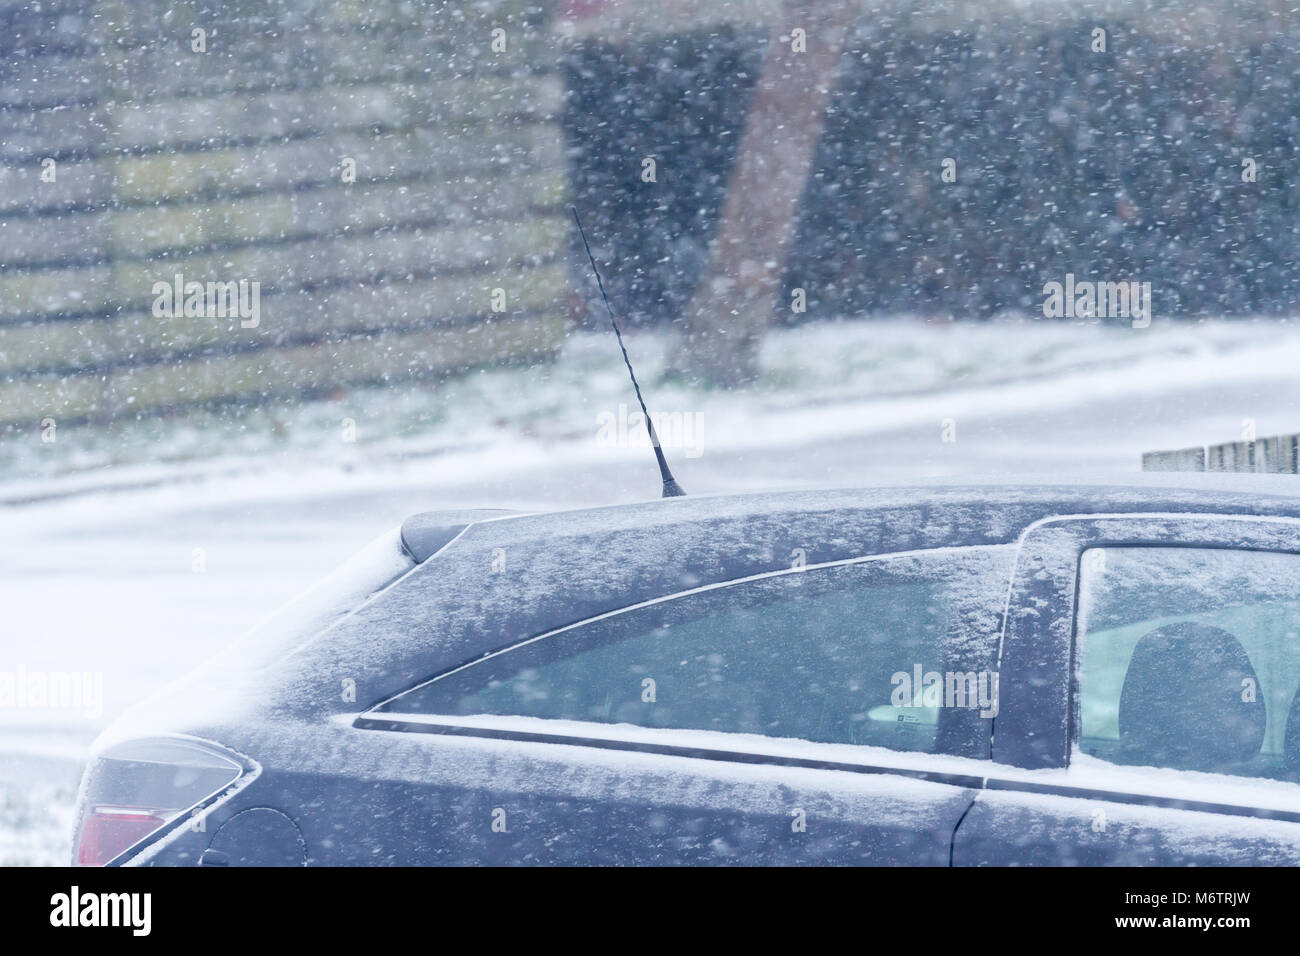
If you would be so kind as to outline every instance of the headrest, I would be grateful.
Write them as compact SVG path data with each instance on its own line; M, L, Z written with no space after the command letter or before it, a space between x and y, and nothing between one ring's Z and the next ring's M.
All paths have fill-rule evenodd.
M1243 646L1232 634L1220 628L1192 623L1179 623L1160 627L1146 634L1136 645L1121 691L1118 719L1121 749L1125 763L1215 772L1232 772L1235 766L1256 756L1263 743L1266 719L1262 690Z

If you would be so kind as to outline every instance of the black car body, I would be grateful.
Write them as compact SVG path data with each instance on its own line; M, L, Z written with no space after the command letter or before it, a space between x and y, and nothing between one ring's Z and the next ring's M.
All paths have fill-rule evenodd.
M81 787L80 861L169 865L312 864L1185 864L1300 863L1300 718L1292 719L1300 670L1300 503L1288 478L1169 476L1100 483L940 486L697 497L545 515L467 512L420 515L206 667L125 716L104 734Z

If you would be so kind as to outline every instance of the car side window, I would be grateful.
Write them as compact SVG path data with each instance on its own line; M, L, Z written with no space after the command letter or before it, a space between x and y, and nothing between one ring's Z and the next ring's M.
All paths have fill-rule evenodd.
M1159 767L1291 780L1300 776L1300 555L1227 549L1136 547L1114 547L1084 551L1080 568L1077 740L1079 751L1116 764Z
M1012 554L1007 547L980 547L880 557L849 564L795 571L698 591L594 620L529 642L448 673L377 708L379 712L460 715L503 715L741 733L835 743L883 746L903 750L988 756L989 719L996 711L995 659Z

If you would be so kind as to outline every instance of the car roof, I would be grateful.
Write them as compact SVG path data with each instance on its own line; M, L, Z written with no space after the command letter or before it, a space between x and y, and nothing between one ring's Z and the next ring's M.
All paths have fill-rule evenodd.
M956 482L949 478L922 478L911 484L892 483L843 488L724 492L552 512L518 512L496 509L421 512L408 518L401 529L407 551L420 562L441 550L472 524L503 521L515 527L494 529L502 539L530 537L562 517L566 532L582 526L594 533L657 525L766 516L785 513L966 505L986 509L1014 509L1020 529L1036 520L1056 514L1115 513L1129 511L1212 512L1300 517L1300 476L1237 473L1143 472L1137 473L1058 476L975 476Z

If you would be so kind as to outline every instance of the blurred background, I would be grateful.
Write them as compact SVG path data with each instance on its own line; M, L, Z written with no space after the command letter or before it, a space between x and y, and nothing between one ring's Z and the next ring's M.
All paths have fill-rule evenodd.
M113 715L194 664L409 513L442 507L579 507L656 497L659 483L623 365L567 206L578 206L678 479L691 493L1031 472L1137 471L1140 452L1300 430L1296 312L1300 242L1300 18L1281 0L1095 2L903 0L0 0L0 864L64 862L74 784L89 741ZM1044 285L1077 279L1151 283L1150 327L1119 317L1044 318ZM101 676L99 707L23 707L4 700L4 675L66 673ZM181 282L258 284L256 316L159 309L159 291Z

